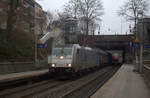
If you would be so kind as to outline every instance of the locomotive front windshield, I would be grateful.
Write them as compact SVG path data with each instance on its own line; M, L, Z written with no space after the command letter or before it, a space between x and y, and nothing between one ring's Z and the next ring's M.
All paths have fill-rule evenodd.
M53 51L53 55L63 55L61 54L67 55L71 55L72 53L72 48L54 48Z

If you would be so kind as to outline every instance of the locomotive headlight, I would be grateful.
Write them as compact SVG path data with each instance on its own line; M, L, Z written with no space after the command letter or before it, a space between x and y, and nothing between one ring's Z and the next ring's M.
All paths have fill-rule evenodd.
M69 64L66 66L71 67L72 67L72 64Z
M64 56L60 56L60 59L64 59Z
M50 66L55 67L56 67L56 64L53 64Z

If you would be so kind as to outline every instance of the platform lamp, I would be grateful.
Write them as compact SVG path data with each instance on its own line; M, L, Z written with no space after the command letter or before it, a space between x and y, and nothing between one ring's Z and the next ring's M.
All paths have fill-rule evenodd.
M99 23L98 35L100 35L101 31L101 27Z
M139 13L141 14L142 22L142 32L139 33L141 33L141 37L140 40L141 38L140 45L140 64L139 67L140 65L139 69L140 67L139 71L142 73L143 68L142 70L143 66L143 51L144 37L144 12L142 11Z
M139 41L137 34L137 24L135 22L135 26L133 30L135 36L135 40L133 41L133 45L135 48L134 54L135 58L135 66L134 71L138 72L136 71L138 71L139 63L138 51Z

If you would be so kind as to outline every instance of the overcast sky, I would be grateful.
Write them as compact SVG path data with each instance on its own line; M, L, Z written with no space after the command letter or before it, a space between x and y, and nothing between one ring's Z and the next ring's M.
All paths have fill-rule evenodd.
M115 32L118 34L126 34L124 33L129 32L129 25L130 23L125 20L126 19L120 17L117 15L117 11L118 11L120 6L123 5L126 0L102 0L104 8L104 13L105 13L103 17L102 18L102 23L101 34L115 34ZM55 12L56 10L60 10L61 11L63 7L64 4L70 0L38 0L39 4L42 5L43 9L47 11L48 10ZM122 27L122 31L121 28L121 26ZM121 25L122 23L122 26Z

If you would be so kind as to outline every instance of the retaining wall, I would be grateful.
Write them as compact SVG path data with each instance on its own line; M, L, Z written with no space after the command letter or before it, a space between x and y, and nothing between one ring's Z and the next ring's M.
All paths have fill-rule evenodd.
M47 69L48 67L46 63L44 62L40 62L36 64L33 62L6 62L4 63L0 63L0 74L7 74L14 73L23 72L37 70L43 69Z

